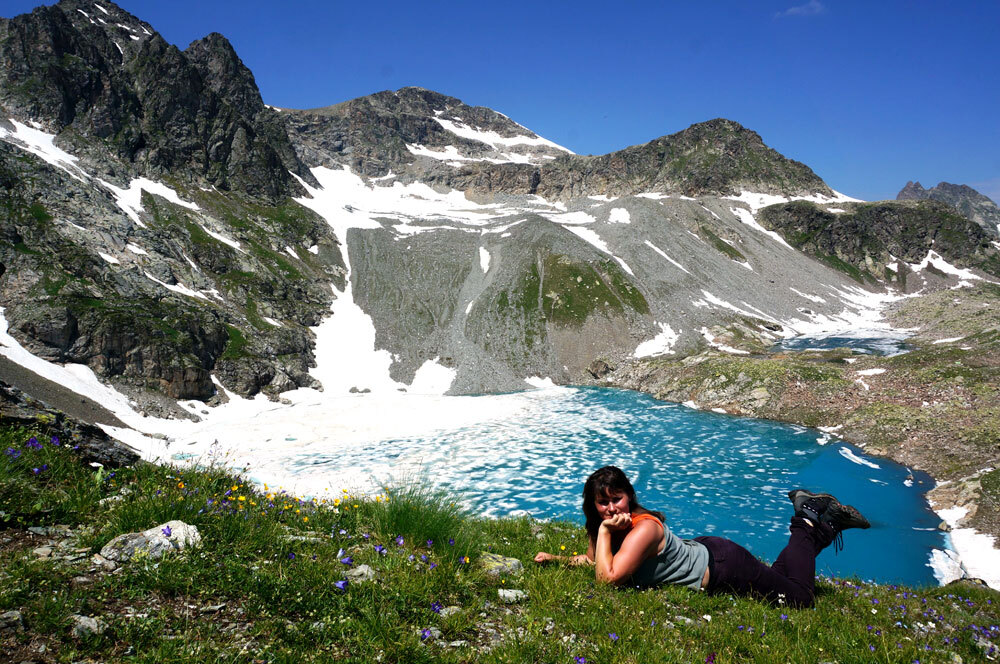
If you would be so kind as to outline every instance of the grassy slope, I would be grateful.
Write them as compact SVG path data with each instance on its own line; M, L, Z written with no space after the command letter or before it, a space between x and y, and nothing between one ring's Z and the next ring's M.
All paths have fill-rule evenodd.
M449 498L405 487L365 500L343 494L317 501L299 500L279 492L255 492L239 479L211 468L198 472L144 464L111 472L82 465L69 445L55 445L41 433L0 427L0 468L0 503L5 527L0 532L0 611L21 610L25 631L0 636L0 660L181 662L420 661L550 662L919 661L978 661L1000 637L1000 595L982 587L921 588L870 585L851 580L821 579L816 609L797 611L724 595L711 597L676 587L640 592L596 586L591 569L535 566L529 559L538 549L571 553L586 546L580 527L522 519L488 520L465 515ZM87 555L72 563L59 555L96 551L117 534L155 527L172 518L199 526L202 546L158 560L127 563L116 574L96 571ZM521 576L493 578L477 564L484 550L516 557L527 563ZM108 625L103 634L80 640L71 637L71 614L101 617ZM362 563L372 566L377 578L338 590L334 583ZM30 536L26 526L71 525L69 536ZM498 602L498 589L523 589L529 599L509 607ZM40 559L31 550L50 539L57 542L54 558ZM438 614L439 606L459 606L453 615ZM860 537L848 537L848 546L861 544ZM34 432L38 446L27 444Z

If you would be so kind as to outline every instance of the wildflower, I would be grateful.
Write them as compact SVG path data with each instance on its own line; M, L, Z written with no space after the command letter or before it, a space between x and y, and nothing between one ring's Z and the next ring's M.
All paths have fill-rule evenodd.
M869 650L873 652L875 651L875 646L871 644L869 644Z
M455 545L455 541L453 538L449 538L448 542L450 546L454 546Z
M395 542L398 547L400 547L404 546L404 540L403 536L400 535L395 538Z
M422 554L421 557L420 556L422 562L427 562L428 558L425 554Z
M346 556L340 559L341 564L350 565L353 563L353 558L350 556Z
M374 547L375 552L381 555L385 555L386 551L385 547L379 544Z
M464 557L462 560L463 563L468 564L470 563L470 557L468 556L464 556Z
M40 468L36 468L38 467L32 469L34 474L37 475L40 473Z
M246 496L241 495L236 499L240 502L244 502L247 500Z
M288 555L288 559L290 560L294 560L296 556L295 555L292 551Z
M781 613L780 618L782 621L786 621L788 619L788 615L784 614L782 614Z
M586 658L581 656L576 656L578 657L574 657L574 664L586 664Z
M432 602L430 607L433 612L440 614L441 610L445 607L439 602L435 601L433 602Z
M431 632L429 628L426 628L422 630L421 635L421 640L425 640L431 637Z
M59 446L60 442L60 440L57 436L53 435L50 441L53 446Z
M433 540L432 539L428 539L427 541L426 539L426 544L427 548L431 548L433 544Z
M745 629L744 625L740 625L737 627L738 631L743 631Z
M560 548L561 551L565 551L566 548L565 545L561 545Z
M410 562L414 562L415 560L415 556L414 554L410 554L408 557L408 561Z
M705 662L707 664L715 664L716 655L715 652L712 652L706 657Z
M304 516L306 517L303 517L303 522L308 522L309 519L308 516Z
M362 537L366 540L370 539L370 535L368 533L364 533L363 532Z
M21 456L21 452L11 447L6 450L5 454L12 457L16 459Z
M179 489L184 489L185 486L183 482L178 482L177 487Z
M339 532L340 535L346 535L347 533L346 529L340 529Z
M34 449L42 449L42 445L39 443L35 437L31 437L27 443L27 446Z
M429 566L429 569L434 569L437 565L437 564L432 562Z
M337 581L334 585L336 589L342 591L346 591L349 582L345 579L343 580Z
M609 632L609 637L614 643L615 641L619 640L619 636L614 632L610 633Z
M336 556L337 557L339 558L345 555L345 551L343 548L339 548L337 553Z
M172 530L168 524L161 529L161 531L165 537L170 537L172 533Z

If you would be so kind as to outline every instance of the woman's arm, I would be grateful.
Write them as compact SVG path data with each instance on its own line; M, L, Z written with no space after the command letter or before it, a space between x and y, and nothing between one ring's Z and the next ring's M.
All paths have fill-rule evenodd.
M571 556L567 556L552 554L545 552L541 552L537 553L533 560L537 563L545 563L553 561L563 561L573 566L590 565L594 565L594 541L590 540L588 546L587 552L583 554Z
M602 522L599 529L595 549L596 579L600 582L618 585L630 577L648 557L655 555L662 537L662 532L651 520L641 520L633 527L631 515L625 514L618 514ZM611 547L612 533L624 530L628 531L617 553L612 554Z

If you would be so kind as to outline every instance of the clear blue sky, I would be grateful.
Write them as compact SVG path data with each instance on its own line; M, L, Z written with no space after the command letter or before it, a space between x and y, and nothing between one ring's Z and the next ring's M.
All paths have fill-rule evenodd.
M693 123L723 116L758 132L769 146L810 166L836 190L868 200L893 198L909 179L929 187L943 181L969 185L1000 201L1000 1L944 2L937 0L717 0L710 2L552 2L451 2L299 0L121 0L121 6L150 24L180 49L213 30L226 35L255 75L266 104L297 108L324 106L381 90L418 85L498 110L545 137L582 154L601 154L681 130ZM2 15L8 18L40 4L31 0L3 0Z

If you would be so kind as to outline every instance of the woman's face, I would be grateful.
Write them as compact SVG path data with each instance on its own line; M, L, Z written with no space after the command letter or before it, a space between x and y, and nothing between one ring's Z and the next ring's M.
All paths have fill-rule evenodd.
M605 520L617 514L630 514L630 508L628 495L624 491L612 489L608 489L605 493L599 494L595 500L595 506L601 519Z

